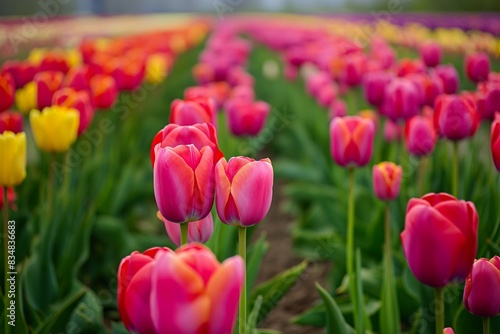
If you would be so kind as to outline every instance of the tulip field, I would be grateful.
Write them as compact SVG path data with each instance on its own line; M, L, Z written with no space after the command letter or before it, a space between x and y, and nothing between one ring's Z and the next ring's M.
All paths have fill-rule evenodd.
M0 41L0 207L2 211L0 333L141 333L183 334L406 333L500 333L500 39L499 16L450 16L402 15L393 20L375 20L366 15L238 14L221 18L198 15L160 14L152 15L63 18L51 20L33 34L26 35L26 21L0 20L0 31L8 36Z

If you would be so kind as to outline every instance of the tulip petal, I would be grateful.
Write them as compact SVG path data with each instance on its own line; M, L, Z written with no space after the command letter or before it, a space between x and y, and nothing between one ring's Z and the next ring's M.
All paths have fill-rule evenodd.
M176 252L180 258L194 270L196 271L203 281L204 284L206 285L214 272L219 268L219 264L214 254L208 250L208 248L200 244L194 243L180 247Z
M150 306L151 276L152 269L154 263L151 261L141 268L132 279L126 291L126 297L124 301L124 304L127 315L129 317L132 330L141 333L155 333L151 317Z
M482 317L494 317L500 313L500 270L495 267L492 263L485 259L477 260L472 271L469 291L470 292L465 302L469 309L474 315Z

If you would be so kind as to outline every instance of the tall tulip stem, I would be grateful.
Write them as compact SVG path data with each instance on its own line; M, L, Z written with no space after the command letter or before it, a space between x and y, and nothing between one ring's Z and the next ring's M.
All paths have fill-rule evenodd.
M354 168L349 168L349 186L348 209L347 244L347 251L346 249L347 257L347 272L349 279L349 290L350 298L354 306L354 310L357 310L356 304L357 302L356 294L357 289L354 271L354 223L355 225L354 217L355 203L354 198L355 176L354 172ZM356 329L359 330L358 324L362 323L363 319L358 319L359 316L356 311L354 313L354 321Z
M481 320L483 320L483 334L489 334L490 332L490 319L489 317L485 317Z
M47 216L50 217L53 204L53 198L54 178L54 169L56 158L54 153L51 154L49 169L48 181L47 190L47 201L48 205Z
M459 171L459 167L458 146L458 141L454 141L453 144L453 157L452 184L452 193L457 199L458 197L458 189L459 175L458 177Z
M181 236L181 245L184 245L188 244L188 226L189 222L185 222L180 224Z
M4 280L4 292L3 290L5 300L4 301L5 305L10 305L8 298L8 294L7 294L9 282L7 280L7 273L10 272L8 264L8 218L9 214L8 209L9 204L7 195L8 195L7 187L5 185L3 188L4 203L2 208L3 220L3 232L4 254L4 271L5 275ZM10 333L10 328L7 319L5 319L5 333Z
M422 196L424 193L424 182L426 174L427 158L426 156L422 156L419 160L418 172L417 179L418 177L417 186L417 196Z
M244 279L241 294L239 305L239 334L246 334L246 327L247 305L246 280L246 228L240 226L238 227L239 245L239 255L242 257L245 269Z
M434 289L435 301L435 318L436 330L436 334L442 334L444 329L444 288L436 288Z

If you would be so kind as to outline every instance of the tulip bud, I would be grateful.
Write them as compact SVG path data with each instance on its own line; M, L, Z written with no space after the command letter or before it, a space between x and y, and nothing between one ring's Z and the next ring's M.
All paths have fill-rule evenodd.
M479 125L479 116L477 112L475 102L471 99L463 96L453 95L441 95L437 97L435 104L434 125L439 132L439 134L450 140L457 141L474 135Z
M391 142L398 141L401 137L401 126L397 123L394 122L389 119L385 122L384 127L384 138L387 142Z
M29 82L33 80L34 76L38 71L38 67L27 61L12 60L10 61L6 61L2 66L2 71L10 74L15 84L15 88L21 88Z
M195 79L196 83L201 85L204 84L214 81L215 77L214 69L208 64L204 63L199 63L194 66L192 70L192 74Z
M375 194L380 200L392 200L396 199L399 194L400 190L401 181L403 172L401 167L391 162L383 162L373 166L373 186Z
M329 120L331 121L333 118L338 117L343 117L347 115L347 106L346 104L343 100L337 99L330 105L329 110Z
M326 85L321 87L318 92L316 97L319 104L323 107L327 107L332 104L334 100L335 100L337 95L337 91L336 87L332 84L328 84Z
M473 203L459 200L448 194L442 193L438 194L430 193L421 198L414 198L409 201L406 212L405 227L401 235L403 250L410 268L417 279L421 282L432 287L443 287L453 280L463 280L469 275L476 255L477 245L478 216Z
M355 166L361 167L366 165L370 160L372 155L375 127L372 120L362 118L358 116L347 116L345 117L337 117L332 120L330 127L330 144L331 154L335 162L342 167Z
M10 108L14 104L15 94L15 85L14 80L10 74L6 72L2 72L4 73L0 73L0 113Z
M181 223L200 220L204 218L209 214L213 204L214 196L214 154L211 148L206 146L199 150L193 145L182 145L174 147L163 147L156 145L156 157L154 165L154 191L157 205L163 217L172 222Z
M474 82L478 82L487 81L490 70L490 61L488 55L484 53L480 52L479 53L471 54L467 55L465 59L465 71L469 79Z
M254 101L255 97L254 89L250 86L237 86L232 89L231 94L231 99L240 99L249 102Z
M444 334L455 334L452 328L450 327L446 327L448 328L444 328L443 333Z
M62 87L63 75L61 72L40 72L35 75L34 80L36 87L35 91L36 95L36 107L40 110L44 108L52 105L52 101L54 93Z
M209 240L212 234L213 230L213 220L212 215L210 212L206 217L198 221L194 221L189 223L188 228L188 242L190 243L194 242L205 243ZM172 242L177 246L181 246L181 236L180 223L176 223L168 221L163 217L159 211L157 213L157 217L164 223L167 234Z
M391 82L392 76L389 72L381 71L374 72L368 73L364 76L364 80L363 84L364 92L365 99L372 105L377 107L382 105L384 99L386 86Z
M269 159L263 159L259 161L244 157L234 157L227 161L223 157L216 165L215 177L216 187L216 206L218 214L222 222L226 224L247 227L254 225L262 221L268 212L272 201L273 175L273 168Z
M79 113L76 109L59 106L45 107L41 112L37 110L32 110L30 113L30 121L33 134L36 144L41 150L49 152L63 152L67 151L77 138L77 134L79 125Z
M453 94L457 93L459 86L459 77L457 71L453 65L449 64L450 65L440 65L435 67L434 71L440 78L443 84L443 89L445 94Z
M497 288L500 287L500 256L495 256L489 260L485 258L477 259L472 266L472 270L466 280L463 298L463 302L466 310L478 317L494 317L500 314L500 290Z
M94 115L94 111L88 93L85 91L76 91L73 89L68 87L56 91L53 97L53 104L65 107L70 108L76 109L79 113L79 120L78 135L81 135L87 128L91 123Z
M345 84L350 87L356 86L360 84L362 80L364 68L364 64L366 60L365 56L361 53L351 54L346 56L344 64L341 75L341 82Z
M316 73L311 75L307 78L306 83L306 88L308 93L313 96L316 97L322 87L331 84L331 78L324 72L318 72Z
M210 123L216 125L216 111L213 99L207 98L198 98L200 99L185 101L177 99L172 102L171 106L170 123L174 123L180 125L193 125L199 123Z
M420 54L423 61L427 67L434 67L438 65L440 63L442 55L442 51L440 46L436 43L432 42L430 42L421 46L420 50Z
M266 103L262 101L250 102L232 99L226 102L225 107L227 118L227 124L232 134L236 136L257 136L263 128L266 122L268 115L270 112L270 106Z
M437 135L431 118L427 116L416 116L408 120L405 125L404 132L405 144L408 152L416 156L424 156L429 154L433 151L437 139Z
M114 78L108 75L98 74L93 77L90 81L90 85L93 99L93 103L95 107L100 108L107 109L112 107L117 99L118 91Z
M418 114L421 101L421 97L416 87L410 79L402 78L397 78L392 80L386 89L384 103L382 110L383 114L390 118L392 121L404 120L408 119Z
M18 133L23 131L23 118L21 114L13 111L7 111L0 113L0 134L6 132L4 131L9 131L14 133Z
M63 86L72 88L76 91L85 91L90 93L90 76L88 66L83 65L81 66L77 66L70 69L64 80Z
M16 133L7 131L0 134L0 155L5 163L0 164L0 186L12 187L21 183L26 178L26 136L24 132Z
M491 126L491 152L493 161L496 168L500 173L500 113L496 113L496 118L493 122Z

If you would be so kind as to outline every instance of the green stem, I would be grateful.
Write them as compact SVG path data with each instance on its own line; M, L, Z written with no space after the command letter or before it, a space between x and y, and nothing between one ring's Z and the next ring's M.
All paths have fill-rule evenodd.
M247 301L246 284L246 228L240 226L238 227L239 245L239 255L242 257L245 269L245 273L244 277L243 286L241 292L241 296L239 304L239 334L246 334Z
M354 198L355 176L354 172L354 168L349 168L349 186L348 209L347 243L347 248L346 252L347 258L347 272L349 280L350 298L354 307L354 318L355 328L358 333L362 325L363 319L359 319L360 315L356 313L357 307L357 295L356 291L357 291L354 269L354 223L355 225L354 217L355 203Z
M452 183L452 195L458 198L458 192L459 172L459 168L458 147L458 141L454 141L453 144L453 156Z
M4 254L4 292L3 290L4 296L4 305L10 305L10 303L7 292L8 290L7 272L9 272L8 261L8 219L9 213L8 206L9 204L7 195L8 195L7 187L5 185L3 189L4 202L2 210L3 216L3 232ZM5 333L10 333L10 328L8 324L8 320L9 319L5 318Z
M186 222L180 224L181 236L181 246L184 245L188 244L188 222Z
M442 334L444 329L444 288L436 288L434 289L435 301L435 318L436 330L436 334Z
M386 280L390 280L392 273L392 265L391 244L391 234L390 217L390 213L389 202L386 203L385 216L385 255L387 260L386 269Z
M51 212L53 204L53 198L54 178L54 166L55 158L56 158L54 153L51 154L49 169L48 181L47 190L47 201L48 205L47 214L48 219L50 219Z
M417 179L418 177L417 184L417 197L419 197L423 196L424 188L424 182L426 170L427 161L427 157L426 156L422 156L419 160L418 172Z
M490 319L489 317L485 317L481 320L483 320L483 334L489 334L490 332Z

